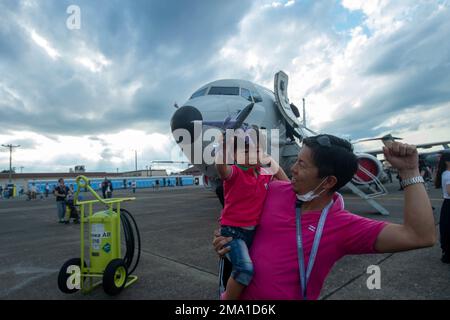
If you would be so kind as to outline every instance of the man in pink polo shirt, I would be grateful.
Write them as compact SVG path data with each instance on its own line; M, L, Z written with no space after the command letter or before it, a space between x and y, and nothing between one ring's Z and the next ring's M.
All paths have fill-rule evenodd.
M344 255L396 252L432 246L436 240L434 220L430 202L419 173L417 149L413 146L396 142L388 142L384 148L385 157L399 172L405 186L404 224L396 224L378 221L358 216L345 210L342 197L337 191L351 180L357 168L357 161L350 143L342 139L329 135L321 135L304 139L297 161L291 169L292 175L292 182L275 181L269 184L268 192L261 217L250 252L250 256L254 265L254 277L242 294L240 299L317 299L327 275L335 263ZM232 239L216 235L213 244L221 256L230 250L223 245Z

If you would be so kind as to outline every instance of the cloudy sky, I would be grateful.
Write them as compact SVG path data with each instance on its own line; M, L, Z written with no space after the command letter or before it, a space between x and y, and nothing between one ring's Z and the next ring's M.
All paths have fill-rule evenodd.
M201 85L220 78L242 78L272 88L274 73L282 69L290 75L289 93L291 101L300 106L302 96L307 98L308 123L314 130L327 132L353 139L378 136L390 132L403 137L410 143L423 143L450 139L450 1L327 0L233 1L69 0L0 0L0 143L21 144L14 154L14 166L23 168L23 172L65 171L77 164L85 164L88 171L134 170L134 152L138 151L138 164L141 169L151 160L180 159L170 135L169 124L174 102L181 104ZM68 8L71 4L80 7L80 29L67 28ZM0 170L7 169L10 156L3 147L0 156ZM379 142L363 146L367 148L379 147Z

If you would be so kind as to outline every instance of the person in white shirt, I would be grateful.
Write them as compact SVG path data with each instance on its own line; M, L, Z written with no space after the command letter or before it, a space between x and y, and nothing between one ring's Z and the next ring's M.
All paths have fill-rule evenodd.
M442 188L443 195L444 201L441 208L439 226L440 234L440 238L442 253L441 262L450 264L450 153L446 153L442 153L439 163L435 181L435 188Z

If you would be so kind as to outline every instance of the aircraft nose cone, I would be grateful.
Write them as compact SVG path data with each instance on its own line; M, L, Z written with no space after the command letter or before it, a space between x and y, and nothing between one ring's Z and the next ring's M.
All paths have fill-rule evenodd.
M190 134L192 141L194 138L194 125L193 121L202 121L203 119L201 112L193 106L183 106L176 111L172 117L170 125L171 125L171 131L173 132L178 129L183 129L187 130Z

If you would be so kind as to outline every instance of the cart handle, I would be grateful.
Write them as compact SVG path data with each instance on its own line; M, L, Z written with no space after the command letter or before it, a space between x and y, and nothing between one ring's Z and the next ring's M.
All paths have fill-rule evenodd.
M84 204L91 203L100 202L106 205L108 205L124 201L129 201L137 199L135 197L119 198L108 199L106 200L101 198L98 194L89 184L89 180L86 176L81 175L76 178L77 190L74 197L74 204ZM96 199L97 200L81 201L79 203L78 199L81 188L85 188L89 190L93 195Z

